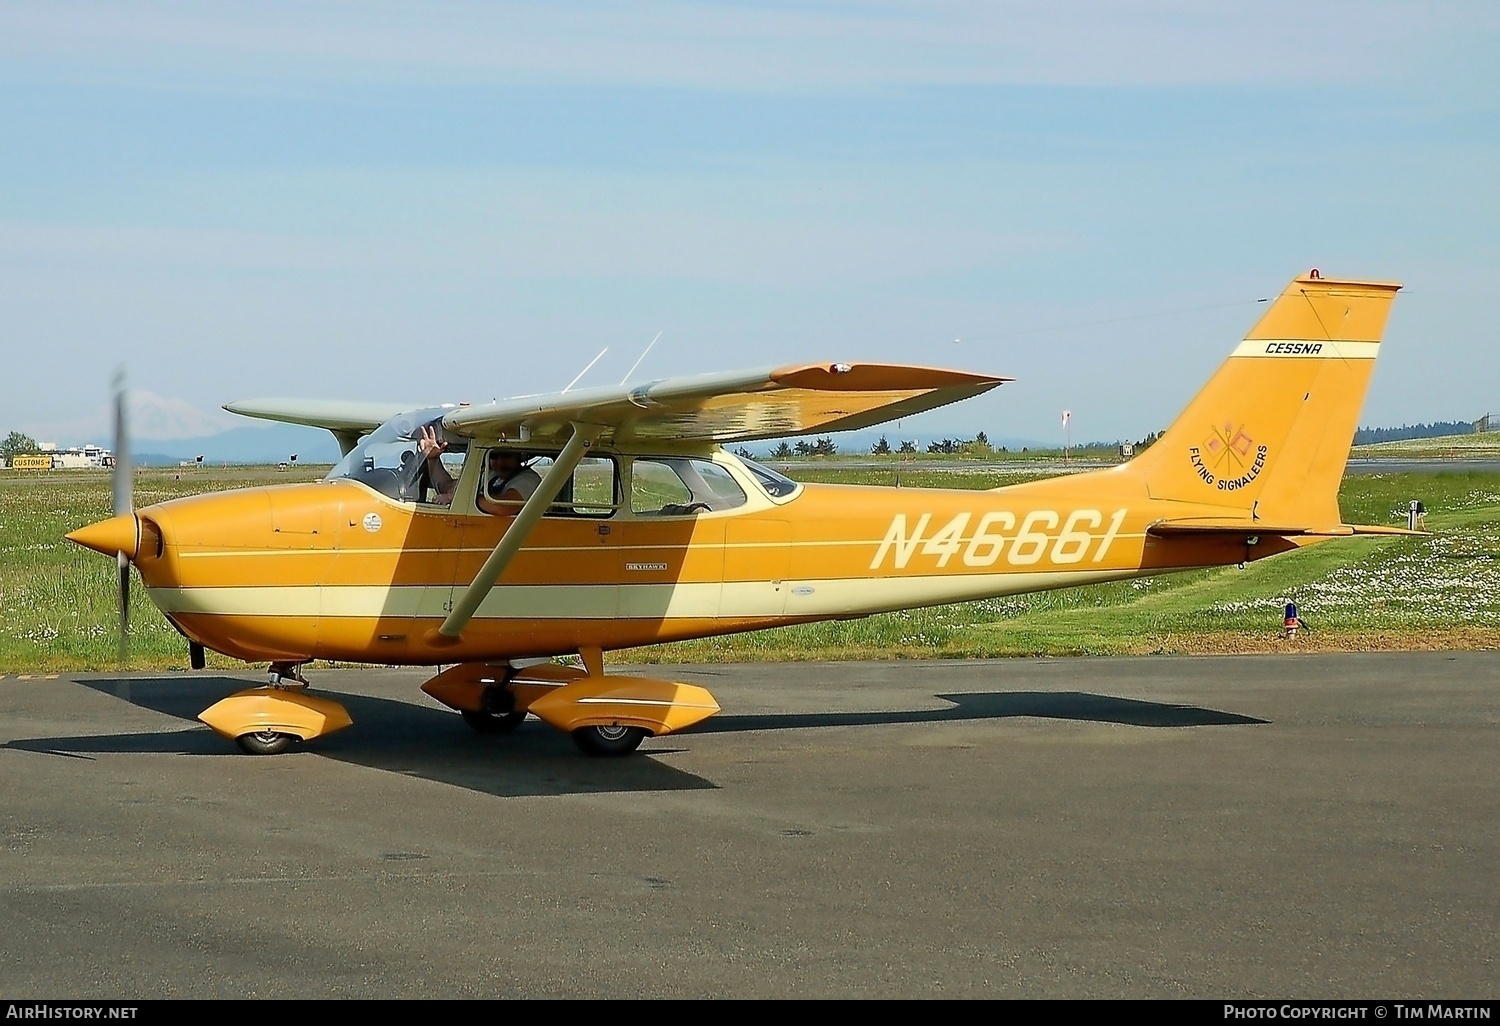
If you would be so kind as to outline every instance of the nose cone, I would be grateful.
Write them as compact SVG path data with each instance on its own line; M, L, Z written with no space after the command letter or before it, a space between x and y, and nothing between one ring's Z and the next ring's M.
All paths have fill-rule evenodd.
M128 558L135 559L139 546L139 523L135 514L123 514L76 530L65 536L71 541L111 557L123 552Z

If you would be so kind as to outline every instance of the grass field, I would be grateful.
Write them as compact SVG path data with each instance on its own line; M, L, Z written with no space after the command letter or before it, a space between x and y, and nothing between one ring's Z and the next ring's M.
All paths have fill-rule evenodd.
M1332 542L1254 564L939 607L657 647L612 655L612 660L680 662L898 657L1230 652L1343 649L1500 647L1500 474L1454 471L1357 476L1346 479L1340 499L1347 522L1404 525L1408 500L1421 498L1427 509L1428 539L1366 538ZM64 540L65 532L109 515L109 483L105 473L85 471L36 473L6 471L0 482L0 672L113 668L116 625L114 569L112 562ZM197 492L317 477L322 469L302 466L293 472L256 468L140 472L135 497L139 506ZM793 472L801 479L890 485L899 473L902 486L987 488L1046 475L989 470L831 469L811 463ZM136 587L132 593L131 666L156 669L186 667L186 645ZM1294 600L1310 629L1291 643L1282 637L1282 606ZM239 667L240 663L210 654L210 666Z

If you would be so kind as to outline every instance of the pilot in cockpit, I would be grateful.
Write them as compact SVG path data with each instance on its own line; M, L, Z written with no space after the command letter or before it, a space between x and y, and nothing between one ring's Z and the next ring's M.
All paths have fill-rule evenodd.
M491 449L487 454L486 485L477 498L478 506L487 512L500 515L515 515L520 505L534 493L541 483L540 475L526 464L526 458L515 450Z
M417 445L425 462L427 474L435 493L431 501L435 504L444 506L451 505L457 482L440 458L448 447L448 443L438 437L434 424L423 425Z

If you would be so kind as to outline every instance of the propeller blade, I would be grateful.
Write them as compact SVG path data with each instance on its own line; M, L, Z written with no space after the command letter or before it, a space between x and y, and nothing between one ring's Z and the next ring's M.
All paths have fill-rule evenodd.
M113 381L114 403L114 444L115 464L112 477L114 514L133 513L133 469L129 443L127 397L125 382L125 370L123 365L116 370Z
M130 561L124 553L120 551L117 555L119 610L118 656L121 669L125 667L128 656L128 618L130 579Z
M113 510L116 515L133 513L133 463L130 451L125 367L121 365L115 372L113 380L114 415L114 434L113 445L115 460L112 476ZM125 552L117 552L119 618L118 657L121 669L125 668L128 658L130 561Z

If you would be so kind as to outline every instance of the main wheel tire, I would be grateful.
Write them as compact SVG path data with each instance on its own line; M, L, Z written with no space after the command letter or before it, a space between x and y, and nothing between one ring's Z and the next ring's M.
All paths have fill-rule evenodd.
M524 720L527 714L523 710L500 714L484 712L461 711L461 716L465 723L477 732L482 734L509 733L515 730Z
M242 734L236 739L239 746L245 753L255 755L274 755L284 753L296 739L293 735L266 731Z
M587 755L599 757L618 757L628 755L636 751L648 734L644 728L615 725L603 726L589 726L574 730L571 735L579 749Z

